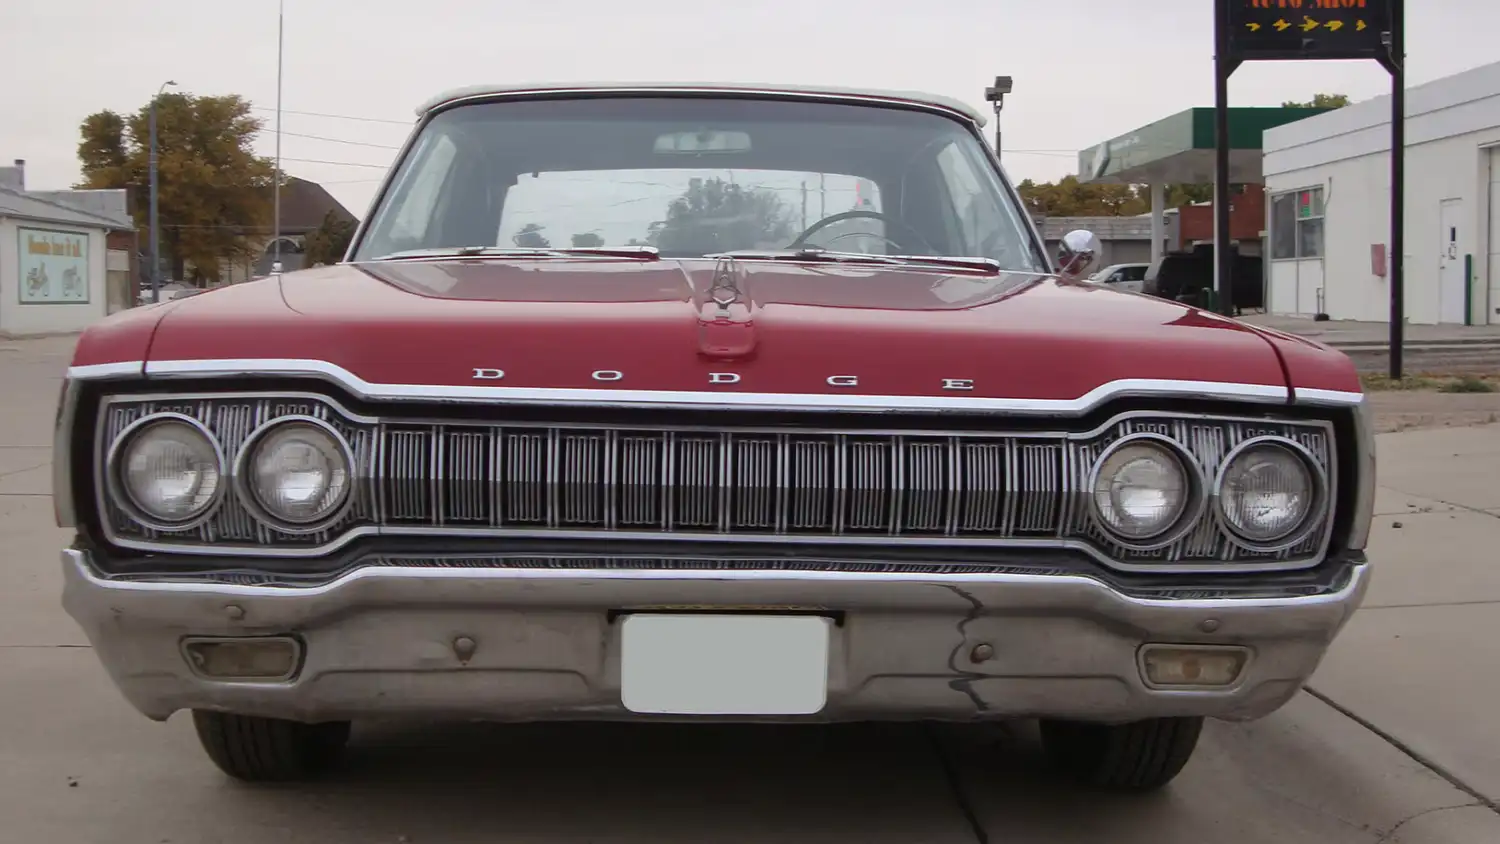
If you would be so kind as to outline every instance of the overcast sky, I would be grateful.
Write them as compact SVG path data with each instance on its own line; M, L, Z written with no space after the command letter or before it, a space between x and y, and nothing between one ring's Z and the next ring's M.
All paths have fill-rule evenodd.
M377 179L409 129L414 106L446 88L485 82L616 80L780 81L926 90L985 106L982 90L1000 73L1016 77L1005 109L1006 167L1015 179L1053 180L1076 169L1076 151L1188 107L1212 105L1212 7L1207 0L760 0L738 3L697 0L494 2L478 0L286 0L282 159L288 173L322 183L357 215L364 216ZM167 78L195 94L240 94L254 101L272 130L277 82L277 1L271 0L0 0L0 161L26 158L29 188L66 188L75 181L79 121L92 111L138 109ZM1408 3L1408 82L1418 84L1500 59L1500 4L1478 0L1416 0ZM1373 62L1247 64L1231 79L1231 105L1272 105L1322 92L1342 92L1361 100L1388 91L1388 75ZM267 130L258 147L269 156L275 141ZM341 115L365 120L313 116L296 112Z

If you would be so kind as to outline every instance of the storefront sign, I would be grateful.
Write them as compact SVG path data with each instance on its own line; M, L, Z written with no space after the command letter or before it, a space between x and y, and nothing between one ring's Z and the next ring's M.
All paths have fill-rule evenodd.
M1228 3L1229 53L1239 59L1356 59L1375 58L1389 53L1388 40L1393 21L1391 0L1219 0Z
M88 234L82 233L18 227L19 299L21 304L87 304L89 300Z

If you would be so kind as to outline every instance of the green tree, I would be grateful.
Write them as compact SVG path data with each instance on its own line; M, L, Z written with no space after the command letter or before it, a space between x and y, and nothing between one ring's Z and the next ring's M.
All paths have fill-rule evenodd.
M185 278L185 264L191 261L197 280L215 282L221 277L221 262L243 260L258 255L261 234L270 223L275 169L272 160L256 154L251 146L263 123L251 115L249 102L236 95L200 97L168 92L157 100L159 212L163 253L169 257L173 278ZM82 172L81 189L131 189L133 219L143 228L149 224L149 103L128 116L107 110L88 115L82 122L77 150Z
M524 248L550 248L551 244L549 240L543 236L544 227L535 223L528 223L512 238L516 246Z
M669 205L666 219L652 224L648 232L648 242L664 251L702 254L719 250L755 248L765 244L782 244L791 239L793 231L789 210L773 192L749 188L719 179L693 178L686 191Z
M602 247L606 244L604 238L595 232L586 232L571 235L571 245L576 248L587 248Z
M304 254L306 266L311 266L335 264L343 260L355 232L356 224L353 220L330 209L327 213L317 229L309 233L305 241Z
M1149 211L1149 194L1138 185L1081 183L1076 176L1069 175L1055 183L1037 183L1027 179L1018 184L1017 188L1030 213L1046 216L1135 216Z
M1214 194L1214 186L1211 182L1207 184L1171 184L1166 191L1166 207L1175 208L1198 203L1211 201Z
M1016 186L1027 208L1031 213L1046 216L1133 216L1150 212L1150 194L1148 186L1081 183L1075 176L1068 176L1056 183L1025 180ZM1165 189L1166 209L1212 200L1213 184L1170 184Z
M1306 102L1290 101L1283 102L1281 108L1341 108L1350 105L1351 101L1349 96L1345 94L1338 94L1316 93L1311 100Z

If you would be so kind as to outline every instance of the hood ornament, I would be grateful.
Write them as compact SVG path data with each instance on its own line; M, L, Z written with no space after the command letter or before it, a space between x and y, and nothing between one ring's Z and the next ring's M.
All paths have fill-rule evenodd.
M708 291L709 297L718 307L721 315L726 315L731 306L742 301L743 294L736 281L739 269L733 258L723 257L716 262L712 282Z
M752 353L756 344L756 337L750 301L741 285L742 269L732 257L721 257L716 261L707 295L699 313L699 333L698 342L700 354L712 358L744 358Z

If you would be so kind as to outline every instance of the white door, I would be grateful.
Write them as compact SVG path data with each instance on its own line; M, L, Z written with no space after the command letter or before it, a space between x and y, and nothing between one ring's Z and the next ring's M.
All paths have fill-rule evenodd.
M1440 211L1439 308L1438 322L1448 324L1463 324L1465 320L1467 299L1467 291L1464 255L1460 251L1460 237L1464 202L1460 199L1446 199L1441 202Z

